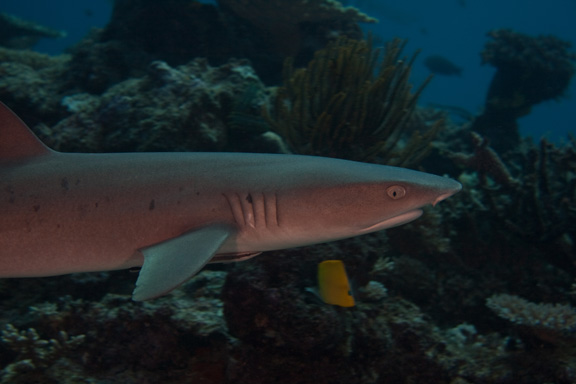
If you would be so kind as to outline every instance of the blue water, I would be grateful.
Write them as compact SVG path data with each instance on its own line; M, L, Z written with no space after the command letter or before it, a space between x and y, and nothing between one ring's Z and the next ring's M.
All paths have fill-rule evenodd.
M80 1L66 0L1 0L0 12L6 12L27 20L33 21L54 29L67 31L67 37L60 39L42 39L34 49L44 53L58 54L77 42L88 33L92 27L104 27L109 19L112 8L112 1L100 0L84 0Z
M436 76L421 98L422 103L434 103L459 106L476 113L481 110L489 84L495 70L490 65L481 65L480 53L488 40L486 33L492 29L509 28L529 35L552 34L573 44L572 50L576 52L576 0L465 0L462 7L462 1L454 0L429 1L423 0L393 1L379 0L356 1L366 12L379 18L381 22L370 29L386 38L396 36L409 39L408 52L422 48L420 65L416 65L413 78L417 84L429 74L422 62L424 57L434 54L442 55L464 69L462 77ZM544 136L554 141L564 140L569 132L576 133L576 82L574 78L566 97L559 102L552 101L541 104L532 109L532 113L519 121L521 132L537 139ZM385 7L389 13L383 12Z
M413 82L417 84L427 77L428 71L422 63L424 57L434 54L442 55L463 68L463 75L459 77L437 76L421 98L421 104L433 103L462 107L476 114L481 110L494 69L487 65L481 66L480 53L487 40L486 33L493 28L510 28L525 34L551 34L570 42L576 47L576 0L550 0L546 1L526 0L443 0L439 1L419 0L355 0L347 2L354 4L370 15L380 19L380 24L365 26L384 40L396 37L409 39L407 53L422 49L421 58L414 68ZM52 54L59 53L82 38L92 27L103 27L109 18L113 1L97 0L76 1L72 0L2 0L0 10L56 29L67 30L68 37L57 40L43 40L35 47L39 51ZM552 101L537 105L530 114L520 120L521 133L538 139L543 136L556 142L564 140L568 132L576 133L576 85L573 81L566 97L558 102Z

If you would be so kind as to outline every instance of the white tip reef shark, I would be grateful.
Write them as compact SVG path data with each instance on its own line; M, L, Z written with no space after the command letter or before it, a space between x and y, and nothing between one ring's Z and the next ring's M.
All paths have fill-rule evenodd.
M460 191L461 184L451 179L402 168L314 156L236 153L134 153L94 154L57 152L46 147L8 107L0 102L0 277L40 277L81 272L115 270L141 267L133 295L134 301L146 300L166 294L190 278L208 263L244 260L265 251L316 244L360 235L407 223L421 216L423 205L433 205Z

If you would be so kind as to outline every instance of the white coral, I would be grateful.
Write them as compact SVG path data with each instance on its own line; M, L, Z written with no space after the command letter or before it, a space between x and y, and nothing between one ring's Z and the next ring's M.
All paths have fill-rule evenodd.
M576 310L572 307L568 305L544 303L533 303L514 295L502 294L492 296L486 300L486 305L499 316L516 324L558 331L572 331L576 329Z

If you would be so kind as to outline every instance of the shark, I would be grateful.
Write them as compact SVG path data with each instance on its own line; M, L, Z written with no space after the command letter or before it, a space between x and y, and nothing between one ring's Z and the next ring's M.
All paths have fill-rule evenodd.
M156 153L66 153L54 151L41 142L19 117L0 102L0 278L53 276L74 273L140 268L132 298L137 301L152 299L164 295L184 283L209 263L245 260L266 251L304 246L357 236L401 225L417 219L426 205L434 205L460 191L462 184L452 179L403 168L322 157L284 154L176 152Z

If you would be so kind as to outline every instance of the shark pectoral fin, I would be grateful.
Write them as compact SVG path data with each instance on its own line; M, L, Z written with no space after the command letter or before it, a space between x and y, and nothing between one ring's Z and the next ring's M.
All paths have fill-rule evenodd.
M141 250L144 257L144 262L139 274L133 294L133 300L140 301L151 299L164 295L179 286L199 271L214 255L230 235L233 229L218 225L214 225L185 233L177 237L151 246Z

